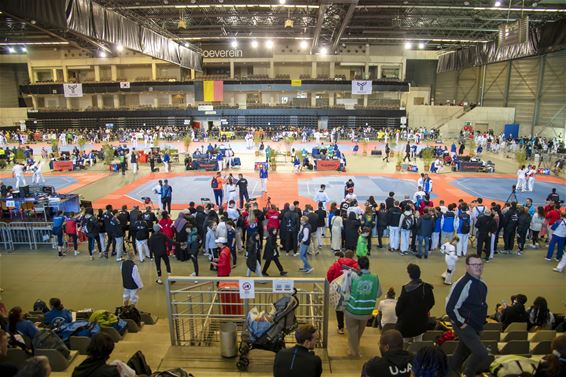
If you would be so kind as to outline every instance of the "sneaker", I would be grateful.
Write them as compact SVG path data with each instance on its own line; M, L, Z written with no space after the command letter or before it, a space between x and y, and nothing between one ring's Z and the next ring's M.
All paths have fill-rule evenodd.
M418 259L422 259L422 256L420 255L416 255L416 256Z
M318 252L317 250L314 255L315 255L315 256L320 254L319 250Z
M105 255L102 253L98 253L98 257L101 258Z
M299 268L298 271L300 272L304 272L305 270L305 268Z
M291 254L295 257L299 256L299 253L298 253Z
M311 268L304 271L305 273L309 274L313 272L314 270L315 269L311 267Z
M190 276L196 276L196 272L193 272L193 274L192 272Z
M163 284L163 282L161 278L158 278L156 281L157 284Z
M118 258L117 257L116 262L121 262L124 260L122 258Z
M339 329L341 328L337 329L337 333L341 335L345 334L344 333L344 329Z
M518 256L522 256L522 252L520 251L518 251L517 254Z
M266 272L262 272L263 276L267 277L271 276Z
M550 261L553 259L549 258L545 258L546 261Z
M428 259L428 255L424 255L424 259Z
M63 257L64 256L62 252L58 252L58 256L61 257Z
M553 268L553 271L561 273L563 271L557 268Z
M78 256L79 254L79 252L78 251L74 251L74 256Z
M285 271L281 271L280 274L280 276L286 276L288 273Z
M92 261L94 260L94 256L91 255L90 258L91 262Z
M444 283L443 281L444 285L453 285L451 284L453 283L449 282L444 281Z

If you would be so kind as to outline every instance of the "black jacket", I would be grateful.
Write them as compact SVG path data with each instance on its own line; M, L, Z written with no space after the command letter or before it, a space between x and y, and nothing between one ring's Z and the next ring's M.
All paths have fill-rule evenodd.
M247 252L246 265L252 272L256 272L257 263L260 259L260 247L259 240L255 240L252 236L247 242L247 246L246 250Z
M387 225L390 226L395 227L399 227L400 218L402 214L401 208L397 207L393 207L387 210Z
M271 260L275 257L278 257L279 255L277 244L277 237L272 234L270 234L267 239L264 250L263 257L264 260Z
M160 232L154 232L150 237L148 241L148 245L150 250L155 257L162 256L166 255L167 245L168 242L173 242L167 236Z
M402 350L397 350L385 352L381 357L375 357L364 363L362 376L369 377L387 377L391 376L402 377L409 377L411 374L411 364L413 356L410 352L400 349Z
M311 227L312 232L315 233L318 227L319 227L318 222L319 224L319 218L317 214L313 212L309 212L306 216L308 217L308 221Z
M395 200L393 197L389 197L385 199L386 209L389 210L391 208L393 208Z
M96 360L90 357L85 360L73 370L72 377L120 377L120 374L115 366L107 365L104 360Z
M474 328L477 333L482 332L488 308L486 300L488 288L485 282L472 276L468 273L463 276L453 285L448 297L446 307L446 312L453 324L460 327L465 323Z
M434 230L435 223L435 219L429 214L424 214L423 216L418 219L417 226L417 233L418 235L430 237L432 234Z
M299 227L300 223L299 220L299 216L296 211L293 211L287 210L283 216L281 226L282 231L285 230L286 232L290 232L294 233L298 232Z
M345 248L351 250L355 251L356 250L359 233L359 229L361 225L359 220L350 218L343 221L344 229L344 242Z
M523 323L527 323L529 318L528 314L523 304L517 302L512 305L504 309L501 316L501 320L503 327L504 331L511 323L516 322Z
M322 374L322 362L320 357L309 351L307 348L300 345L295 345L294 347L280 350L276 355L273 367L273 377L320 377Z
M435 303L432 285L424 282L420 280L411 281L403 287L395 308L396 314L398 318L397 324L397 328L404 337L414 337L423 333L427 330L429 317L429 313Z
M489 215L483 215L479 216L476 222L475 227L477 228L478 234L484 235L484 236L488 234L489 233L495 233L497 230L497 224L494 219L494 218Z
M525 212L520 215L518 219L517 230L519 233L523 233L528 231L529 227L530 227L531 217L528 213Z

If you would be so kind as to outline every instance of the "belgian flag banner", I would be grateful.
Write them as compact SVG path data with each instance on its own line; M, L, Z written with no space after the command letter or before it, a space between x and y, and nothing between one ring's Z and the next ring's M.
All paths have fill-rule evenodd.
M223 101L223 81L194 81L194 89L195 101L215 102L219 102Z

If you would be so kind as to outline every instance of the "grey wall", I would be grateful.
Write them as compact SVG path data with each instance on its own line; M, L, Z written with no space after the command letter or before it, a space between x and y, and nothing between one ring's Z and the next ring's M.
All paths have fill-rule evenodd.
M0 64L0 107L19 107L19 86L25 84L29 81L28 76L27 68L26 64Z

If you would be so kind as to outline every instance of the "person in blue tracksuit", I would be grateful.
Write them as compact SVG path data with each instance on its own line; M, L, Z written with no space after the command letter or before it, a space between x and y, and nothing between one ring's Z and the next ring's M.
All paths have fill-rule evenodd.
M268 167L267 162L266 164L261 164L259 171L259 176L261 183L261 191L266 193L267 189L268 169Z
M63 227L65 219L62 211L58 211L56 215L53 218L52 235L57 238L57 244L58 256L60 257L64 256L63 250L64 242L64 238Z
M455 230L454 225L456 214L453 212L455 208L453 204L449 204L447 212L443 214L441 222L441 226L442 238L441 244L448 242L452 239Z
M436 207L435 209L434 218L434 227L433 232L431 238L431 245L430 250L435 250L439 248L440 244L441 225L442 217L442 213L440 207Z

